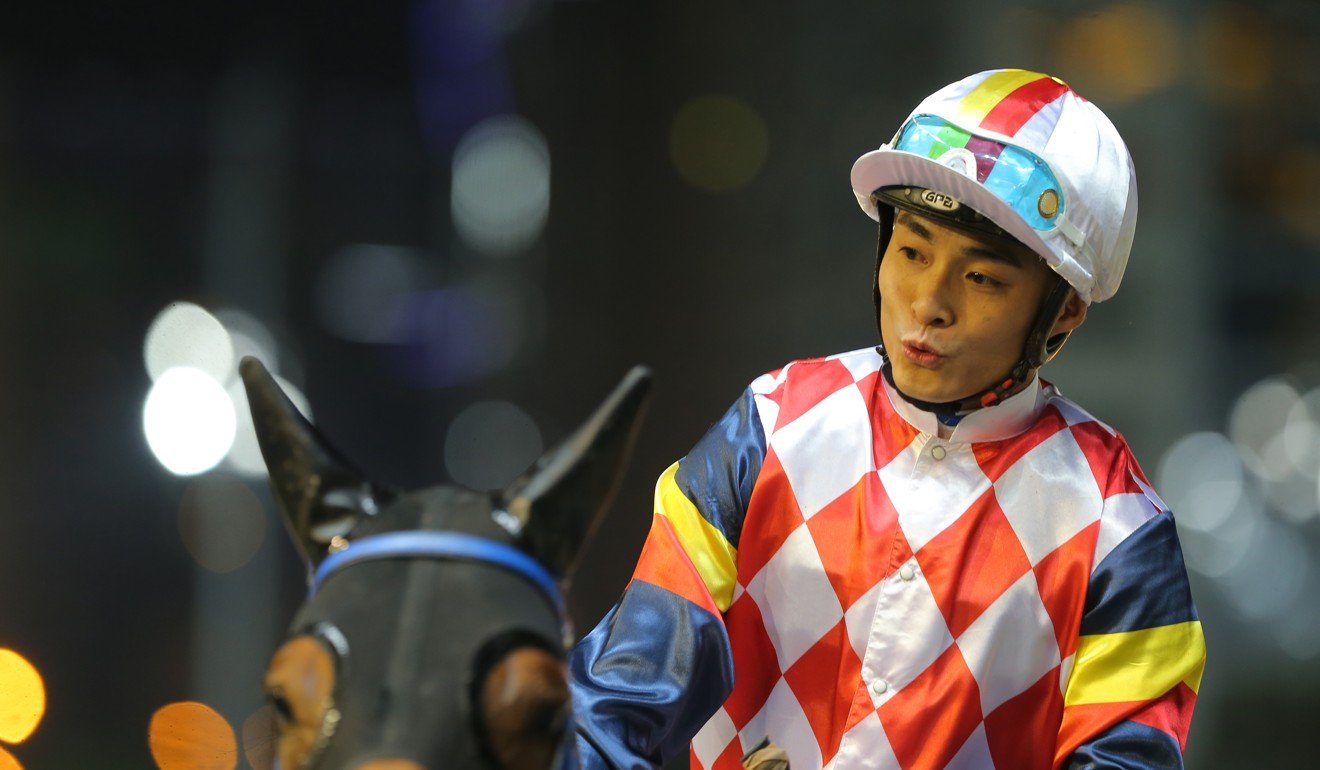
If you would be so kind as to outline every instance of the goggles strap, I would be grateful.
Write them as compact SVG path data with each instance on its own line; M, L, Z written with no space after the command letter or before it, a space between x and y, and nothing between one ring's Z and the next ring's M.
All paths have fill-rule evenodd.
M1085 235L1083 231L1072 223L1066 216L1061 214L1054 222L1059 231L1077 248L1084 248L1085 244Z

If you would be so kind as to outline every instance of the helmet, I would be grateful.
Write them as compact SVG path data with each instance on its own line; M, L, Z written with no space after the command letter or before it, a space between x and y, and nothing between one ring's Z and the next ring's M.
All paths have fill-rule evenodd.
M1135 229L1137 206L1135 173L1130 154L1115 127L1100 110L1058 79L1036 72L1008 69L978 73L945 87L923 100L889 143L858 158L851 171L852 188L860 205L872 218L879 219L876 191L892 187L932 191L916 201L938 215L965 205L1041 256L1087 303L1103 301L1115 294L1126 266Z
M1103 113L1057 78L1026 70L1007 69L982 72L942 88L919 104L889 143L856 159L850 181L860 207L880 223L876 271L892 232L894 207L903 208L962 227L991 232L1020 242L1039 255L1060 278L1041 306L1019 362L992 389L958 401L938 404L917 400L899 391L909 402L939 414L954 414L998 402L1062 347L1066 334L1050 340L1048 334L1071 289L1087 304L1112 297L1121 281L1133 240L1137 210L1135 171L1125 143ZM872 281L879 323L879 286ZM894 386L888 362L883 373Z

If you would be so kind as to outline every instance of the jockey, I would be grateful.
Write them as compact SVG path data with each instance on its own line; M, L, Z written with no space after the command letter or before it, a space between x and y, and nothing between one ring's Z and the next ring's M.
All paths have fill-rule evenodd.
M1130 252L1137 210L1135 175L1127 148L1107 117L1058 79L1015 69L973 74L923 100L890 142L856 160L850 180L859 205L880 224L874 290L880 346L790 364L757 378L686 456L660 475L651 530L623 598L572 652L570 665L582 768L655 768L689 748L692 768L726 770L773 743L797 770L959 768L1180 768L1206 652L1171 513L1151 487L1122 437L1036 376L1095 304L1115 294Z

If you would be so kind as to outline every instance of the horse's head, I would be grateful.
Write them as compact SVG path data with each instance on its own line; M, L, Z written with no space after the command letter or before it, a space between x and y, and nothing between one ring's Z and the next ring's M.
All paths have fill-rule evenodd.
M310 565L310 592L267 670L265 688L279 718L278 754L283 770L462 770L471 769L540 770L560 766L571 747L571 710L563 657L570 640L560 589L571 576L578 552L609 500L633 438L650 379L646 370L636 368L582 427L501 492L485 493L446 485L403 494L378 486L357 471L308 424L257 360L246 359L241 370L271 482L292 540Z

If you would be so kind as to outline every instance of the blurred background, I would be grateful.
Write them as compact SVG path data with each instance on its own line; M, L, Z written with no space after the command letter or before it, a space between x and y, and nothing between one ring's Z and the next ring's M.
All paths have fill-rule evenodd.
M875 232L848 188L852 160L888 139L922 95L976 70L1009 65L1055 73L1102 107L1126 136L1139 169L1142 216L1125 285L1101 306L1045 376L1125 435L1177 516L1211 653L1187 757L1189 768L1298 767L1315 762L1320 691L1320 35L1320 5L1311 0L1003 3L785 3L588 0L324 0L318 3L61 3L10 9L0 39L0 768L269 767L256 738L260 675L303 591L302 569L277 520L234 371L240 355L258 354L309 409L316 423L371 475L402 488L442 481L498 488L578 423L634 362L657 371L654 403L612 515L589 550L573 601L578 628L589 629L622 590L650 521L652 479L685 451L756 375L790 361L874 344L870 287ZM148 741L182 722L210 727L216 764L189 764Z

